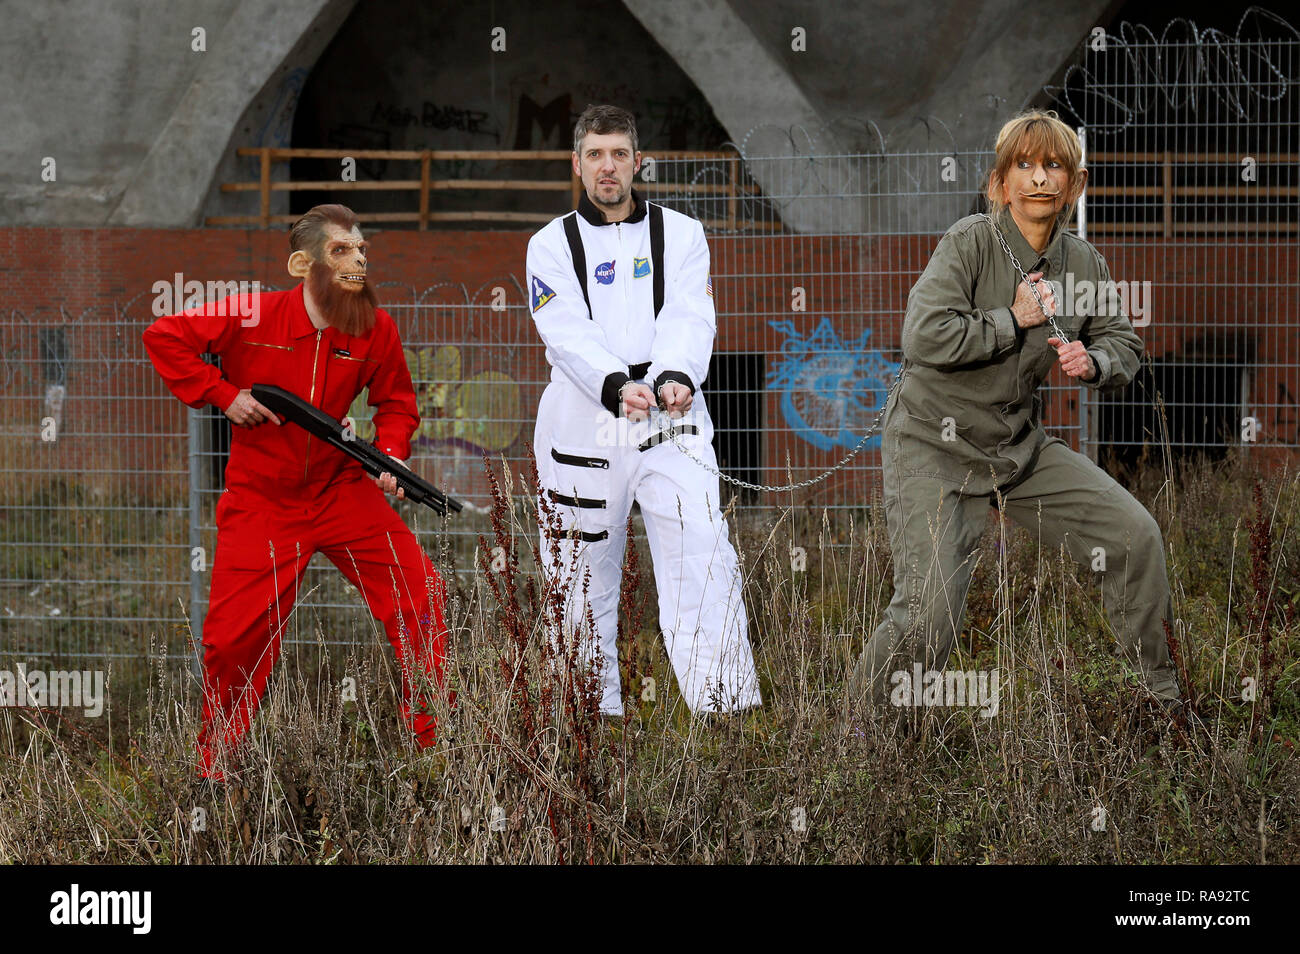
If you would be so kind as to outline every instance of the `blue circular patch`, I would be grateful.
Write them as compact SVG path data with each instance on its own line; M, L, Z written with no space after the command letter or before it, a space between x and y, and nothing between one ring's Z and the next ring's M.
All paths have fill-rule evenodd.
M612 284L615 276L615 261L599 264L595 270L595 277L598 283L605 284Z

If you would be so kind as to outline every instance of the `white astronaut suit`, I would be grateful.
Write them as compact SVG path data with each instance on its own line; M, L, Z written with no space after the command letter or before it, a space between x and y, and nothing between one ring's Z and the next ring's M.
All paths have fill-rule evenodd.
M551 221L530 239L527 256L530 308L553 371L538 408L534 445L542 490L559 514L564 530L557 561L543 530L542 548L549 580L566 586L567 632L578 635L586 659L598 645L603 714L623 714L616 640L618 607L628 514L634 499L641 507L659 595L659 622L682 695L692 712L726 712L762 704L742 597L738 560L721 512L718 479L686 456L663 435L668 419L658 412L635 424L620 416L620 388L629 381L644 381L656 392L671 380L693 389L692 408L675 422L682 443L714 468L713 427L699 386L706 377L716 329L707 243L701 225L691 217L648 203L633 190L633 212L622 222L608 223L584 192L577 211ZM588 608L595 635L586 623ZM584 599L583 578L590 571Z

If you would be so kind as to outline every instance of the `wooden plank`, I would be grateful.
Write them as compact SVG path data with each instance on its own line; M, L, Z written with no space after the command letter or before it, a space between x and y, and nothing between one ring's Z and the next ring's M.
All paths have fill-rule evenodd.
M713 229L740 232L780 232L784 228L782 224L752 220L743 220L733 223L726 219L703 219L701 224Z
M543 161L569 161L572 152L565 150L432 150L431 155L435 161L448 160Z
M1176 153L1154 152L1091 152L1088 157L1088 164L1101 163L1152 163L1170 161L1176 164L1199 164L1224 163L1238 165L1245 156L1240 153L1200 153L1180 152ZM1260 164L1285 163L1293 164L1300 161L1300 153L1254 153L1250 156Z
M422 150L290 148L239 147L236 154L243 156L255 156L268 151L274 161L285 161L295 158L316 158L339 159L343 158L404 160L419 161L426 151ZM428 150L431 160L568 161L572 154L567 150ZM670 150L653 152L654 158L670 160L691 159L733 159L739 154L731 151L708 151Z
M406 222L418 222L419 212L387 212L383 213L357 213L358 221L365 222L395 221ZM254 225L259 224L261 216L215 216L206 218L205 223L209 225ZM270 224L288 224L297 221L301 216L294 214L269 215Z
M304 180L293 182L270 182L270 191L275 192L285 192L314 190L337 191L417 191L421 184L419 180L395 180L346 182L339 180ZM261 183L227 183L222 185L222 191L236 192L261 190Z
M1290 186L1259 186L1252 184L1244 183L1240 185L1226 186L1187 186L1175 187L1173 193L1178 196L1213 197L1244 197L1248 195L1262 197L1294 197L1300 194L1300 187Z
M1252 233L1289 234L1300 232L1300 223L1288 222L1249 222L1211 223L1175 222L1173 226L1176 235L1217 233L1230 234ZM1162 232L1165 226L1163 222L1097 222L1090 218L1089 227L1090 232L1113 234Z
M295 159L402 159L419 161L426 149L350 149L272 148L269 155L278 162ZM574 154L566 149L428 149L429 155L434 161L456 159L566 161ZM666 149L644 154L655 159L737 159L740 153L727 149ZM234 151L240 156L258 156L267 147L243 146Z
M425 150L421 158L421 182L419 200L419 231L425 231L428 227L429 219L431 160L430 151Z
M1108 196L1120 196L1135 197L1146 196L1150 197L1164 195L1164 186L1088 186L1085 190L1086 195L1095 197Z
M265 152L269 153L274 161L286 161L296 158L317 158L340 159L350 157L360 159L405 159L418 160L421 152L413 150L388 150L310 149L268 149L261 147L237 148L237 155L259 155Z
M550 213L508 212L468 211L470 212L458 212L436 213L431 216L434 221L536 223L546 223L552 220L556 216Z
M544 224L556 217L550 213L503 212L450 212L440 213L430 212L429 221L456 222L496 222L526 224ZM706 227L741 232L753 231L762 232L779 232L784 227L779 223L744 220L733 223L724 219L707 219L702 221ZM419 222L419 213L363 213L358 215L359 221L369 223L396 222ZM205 218L205 226L254 226L259 224L261 216L253 215L237 216L214 216ZM270 224L290 224L297 220L299 215L270 215Z
M1169 237L1173 236L1173 206L1172 199L1173 175L1172 154L1166 153L1162 168L1163 208L1164 237Z
M426 186L421 180L368 180L356 182L344 182L340 180L304 180L291 182L279 181L269 183L270 192L322 191L417 191ZM485 179L429 179L426 187L431 190L457 190L564 191L571 189L571 184L560 181L535 180ZM670 193L696 193L734 200L739 194L758 194L754 189L738 189L717 183L637 183L638 190L649 194ZM220 190L225 193L256 192L263 188L261 182L221 183ZM1094 187L1087 190L1094 195L1134 194L1134 190L1123 187ZM1157 195L1161 187L1132 187L1136 189L1144 188Z
M1293 234L1300 230L1300 223L1290 222L1180 222L1176 227L1182 233L1205 234L1210 233L1239 234L1246 233Z
M727 220L729 224L728 228L734 230L737 217L738 202L737 197L737 187L739 172L739 162L734 159L729 161L728 168L728 205Z
M664 183L656 182L637 185L638 190L648 193L703 193L716 195L719 199L739 194L740 190L723 183Z
M1280 198L1300 196L1300 186L1260 186L1244 183L1240 185L1226 186L1174 186L1171 193L1176 196L1213 197L1236 197L1251 196ZM1164 195L1165 186L1091 186L1086 189L1086 193L1091 196L1126 197L1136 197Z
M271 191L305 191L314 190L337 191L416 191L422 188L436 189L477 190L484 189L530 191L566 191L570 186L563 181L527 180L430 180L426 182L419 180L370 180L355 182L344 182L337 180L320 180L289 182L273 182L270 186ZM261 183L223 183L220 189L224 192L258 191L261 187Z
M1093 217L1096 211L1090 208L1088 226L1089 232L1105 233L1109 234L1130 232L1141 233L1162 231L1164 227L1163 222L1098 222Z
M260 168L260 224L264 229L270 226L270 201L271 167L270 149L264 147L261 151Z
M432 181L431 186L436 189L453 190L473 190L484 189L522 191L566 191L570 186L562 181L528 180L447 179Z
M246 215L238 216L233 215L229 216L214 216L205 218L205 226L257 226L262 224L261 215ZM300 216L292 215L271 215L270 220L271 224L291 223L297 220Z
M647 151L643 154L645 158L653 158L657 161L664 160L699 159L703 160L716 159L733 160L739 158L739 153L731 150L717 151L677 150L656 151Z

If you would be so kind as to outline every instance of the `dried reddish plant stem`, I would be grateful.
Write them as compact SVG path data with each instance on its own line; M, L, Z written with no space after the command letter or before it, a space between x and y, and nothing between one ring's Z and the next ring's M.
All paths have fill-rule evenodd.
M519 604L516 580L518 565L508 519L509 501L494 470L485 458L485 468L492 498L490 521L497 546L508 556L501 570L496 570L492 549L484 538L480 537L479 563L496 604L499 628L506 636L498 656L498 663L503 677L510 682L515 713L532 756L539 744L536 730L536 715L533 708L527 675L528 661L529 627Z
M626 663L623 669L623 682L625 693L625 706L637 703L638 649L637 636L644 622L645 608L645 597L642 591L641 567L632 518L629 514L625 530L625 553L620 594L619 639L626 647Z
M1194 688L1185 660L1180 642L1169 620L1162 618L1162 623L1171 658L1174 663L1184 697L1186 705L1194 711L1197 707L1197 700Z
M525 505L529 525L519 529L513 521L514 504L499 474L485 461L492 502L490 517L496 549L481 537L477 559L487 581L502 638L498 649L498 669L511 686L505 726L489 735L524 771L524 779L537 780L555 773L571 778L574 797L557 804L548 799L546 817L560 862L583 848L588 861L596 857L594 810L607 792L597 745L600 697L598 675L586 653L583 632L569 633L569 600L585 605L590 573L578 574L579 552L561 545L566 530L560 513L539 483L535 459L530 449L530 476L522 481L536 509ZM532 574L521 578L517 539L524 536L539 570L549 566L539 583ZM588 609L585 620L587 631L595 629Z
M1254 517L1249 524L1251 565L1250 580L1252 598L1247 625L1247 638L1256 640L1259 647L1259 682L1257 696L1252 713L1250 732L1252 738L1258 738L1269 712L1276 676L1273 672L1274 656L1272 645L1273 590L1272 583L1273 569L1272 565L1273 545L1271 519L1265 503L1264 490L1257 478L1253 485Z

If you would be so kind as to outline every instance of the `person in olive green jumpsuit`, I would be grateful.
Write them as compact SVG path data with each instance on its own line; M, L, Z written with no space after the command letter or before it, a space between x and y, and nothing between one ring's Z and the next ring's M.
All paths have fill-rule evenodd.
M1138 369L1142 348L1101 254L1065 227L1086 180L1077 136L1052 113L1029 112L1009 122L1000 133L988 188L992 216L970 215L949 228L910 294L902 335L903 376L886 409L882 443L884 498L894 564L894 597L863 653L858 673L877 702L887 700L895 673L945 668L963 619L978 539L984 530L991 503L1033 534L1048 554L1063 546L1073 560L1099 570L1104 605L1123 654L1156 698L1178 700L1179 690L1169 656L1163 622L1173 618L1160 528L1147 510L1110 476L1042 428L1039 388L1054 364L1091 389L1112 389L1128 384ZM1041 306L999 241L995 224L1042 301ZM1044 311L1051 312L1068 342L1054 333Z

